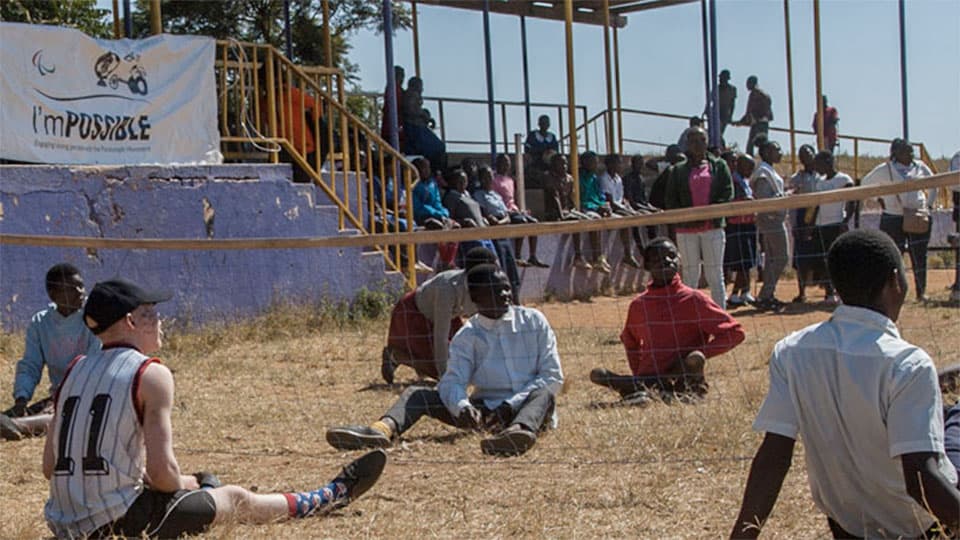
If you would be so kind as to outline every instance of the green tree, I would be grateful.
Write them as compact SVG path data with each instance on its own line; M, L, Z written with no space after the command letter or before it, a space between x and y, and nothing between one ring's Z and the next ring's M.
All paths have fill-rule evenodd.
M106 18L110 11L96 8L96 0L0 0L0 20L11 22L19 22L33 24L40 24L73 27L95 37L108 38L112 35L111 27Z
M161 6L164 31L169 33L206 35L220 39L235 39L270 44L284 52L283 0L243 0L221 1L197 0L163 0ZM290 11L293 61L307 65L331 65L342 68L350 77L355 77L358 68L347 60L350 49L349 38L357 31L363 29L382 30L380 2L373 0L330 0L332 61L328 62L324 55L322 4L320 0L290 0ZM137 11L134 15L134 32L139 38L149 34L149 0L137 0ZM409 9L400 2L394 2L394 25L398 28L408 28L411 23Z

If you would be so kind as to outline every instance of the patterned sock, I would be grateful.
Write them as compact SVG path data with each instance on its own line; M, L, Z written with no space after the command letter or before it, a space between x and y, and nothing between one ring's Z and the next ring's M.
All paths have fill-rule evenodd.
M392 438L393 432L392 428L386 423L381 420L371 423L370 428L377 431L381 433L388 438Z
M323 508L333 503L339 502L346 498L348 489L344 483L335 481L325 486L309 492L287 493L283 495L287 498L289 514L292 518L303 518L311 515L318 510Z

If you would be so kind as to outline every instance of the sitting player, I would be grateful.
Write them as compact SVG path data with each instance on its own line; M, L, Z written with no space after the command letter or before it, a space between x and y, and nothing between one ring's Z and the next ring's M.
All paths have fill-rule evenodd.
M155 304L169 299L172 294L145 290L126 280L118 279L96 284L84 308L84 322L105 343L102 350L73 360L55 396L56 413L47 437L43 457L43 474L50 482L50 494L44 512L48 526L58 538L121 536L174 538L206 531L209 526L224 522L265 523L320 514L348 503L370 488L380 476L386 462L385 452L372 452L347 465L332 482L311 492L276 494L256 494L235 485L202 489L198 476L182 475L174 454L170 412L175 402L172 372L157 359L147 356L160 348L163 335Z
M390 446L393 440L409 429L424 415L456 427L494 431L494 435L481 441L481 451L491 455L520 455L535 445L538 432L553 418L555 398L563 382L555 335L544 315L535 309L512 305L509 279L496 265L482 264L472 268L467 274L470 296L477 309L477 314L471 317L450 343L450 361L435 390L421 387L409 387L381 419L369 426L349 426L332 428L327 431L327 440L334 448L347 449ZM474 388L471 396L466 391L471 384Z
M381 375L388 384L393 384L396 369L400 364L412 367L420 377L439 379L446 369L449 341L462 326L461 317L473 315L476 311L467 289L466 274L474 265L485 263L497 263L498 258L490 249L476 246L466 254L465 269L458 269L442 272L420 285L416 290L408 293L397 303L392 312L387 342L382 354Z
M67 263L61 263L50 268L46 275L46 290L52 304L33 316L26 332L26 342L23 356L17 364L14 386L14 405L0 416L0 435L3 439L14 440L33 435L42 435L49 424L53 410L53 397L47 397L28 405L41 378L44 365L47 366L52 394L60 384L69 363L79 355L100 350L100 341L84 325L81 312L84 296L84 282L77 268Z
M935 538L944 533L942 526L956 531L960 523L960 491L956 490L957 472L945 456L942 402L934 363L925 351L901 338L896 324L908 287L899 248L883 231L860 229L840 235L828 251L828 271L843 304L836 308L829 320L793 333L775 345L769 363L769 390L754 423L754 429L766 433L751 465L741 508L731 535L738 538L756 538L772 510L790 466L796 439L802 437L808 478L814 503L825 515L834 538L874 537L905 538Z
M704 396L708 386L704 376L705 359L722 354L732 349L744 340L745 335L741 324L712 301L709 296L683 284L678 274L679 258L676 246L667 238L660 237L651 241L643 253L644 268L651 274L652 279L648 288L631 302L626 322L620 338L624 345L632 375L617 375L604 368L596 368L591 371L590 380L596 384L614 389L630 404L644 404L649 400L648 389L657 390L664 399L671 399L675 394L685 398L694 395Z

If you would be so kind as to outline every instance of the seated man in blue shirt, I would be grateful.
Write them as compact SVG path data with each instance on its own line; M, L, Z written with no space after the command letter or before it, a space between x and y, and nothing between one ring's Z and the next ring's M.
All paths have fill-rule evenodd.
M59 385L71 361L78 356L99 350L101 343L85 325L80 311L84 298L84 282L77 268L67 263L60 263L50 268L46 275L46 290L52 303L48 307L33 316L26 332L26 342L23 356L17 364L14 385L14 406L0 414L0 436L9 441L32 435L40 435L44 433L53 411L52 397L47 397L28 405L41 378L44 365L46 364L51 385L51 396Z
M455 427L493 431L493 435L481 441L481 449L485 454L507 456L523 454L535 444L538 432L553 420L555 400L563 381L555 334L543 314L535 309L512 305L509 279L495 264L481 264L471 269L467 276L470 297L477 309L477 314L471 317L450 343L448 367L435 389L410 387L381 419L369 426L346 426L327 430L327 441L337 449L350 449L386 447L423 417L428 416ZM466 391L471 384L474 389L471 396Z

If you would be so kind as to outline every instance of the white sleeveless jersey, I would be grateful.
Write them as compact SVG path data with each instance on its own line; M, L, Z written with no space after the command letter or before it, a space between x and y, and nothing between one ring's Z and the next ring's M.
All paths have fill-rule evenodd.
M55 468L50 483L50 496L45 507L45 517L49 527L57 537L81 537L122 517L144 489L145 451L141 421L133 399L144 367L155 361L132 348L121 346L79 358L67 373L57 395L55 424L49 436L53 437Z

